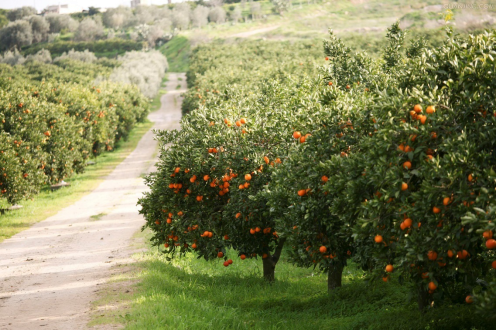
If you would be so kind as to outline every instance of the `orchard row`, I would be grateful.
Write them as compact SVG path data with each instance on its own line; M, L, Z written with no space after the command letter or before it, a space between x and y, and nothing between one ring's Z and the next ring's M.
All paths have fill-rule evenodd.
M109 72L109 68L118 64L109 61L92 64L68 60L54 65L32 62L22 66L0 65L0 199L6 199L9 203L14 204L25 198L32 198L44 184L56 184L75 173L82 172L90 158L112 150L118 141L126 138L135 124L144 120L148 111L148 101L135 86L106 82L93 86L93 81L97 76ZM45 81L42 77L48 77Z
M288 251L290 261L302 267L314 267L328 273L329 291L341 285L342 271L350 259L363 268L368 279L387 282L394 278L411 287L422 311L432 302L475 303L480 310L494 314L496 293L495 215L496 161L496 84L494 80L496 35L494 31L461 39L446 27L446 40L442 47L430 49L420 40L404 46L404 32L395 24L387 31L388 44L380 58L375 60L366 54L353 52L332 33L321 55L318 44L253 41L232 45L213 44L196 48L188 74L189 90L186 97L181 131L161 132L158 137L163 145L158 171L146 179L151 189L140 202L149 227L154 231L153 241L171 255L191 252L203 258L240 262L228 255L228 248L234 249L242 259L262 257L265 278L273 281L275 268L283 248Z

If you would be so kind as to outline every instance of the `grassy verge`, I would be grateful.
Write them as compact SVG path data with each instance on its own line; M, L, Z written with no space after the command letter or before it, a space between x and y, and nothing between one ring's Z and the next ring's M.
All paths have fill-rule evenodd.
M62 209L72 204L96 188L102 182L105 177L135 149L142 136L152 127L153 123L148 121L137 125L131 132L128 140L119 144L113 152L106 153L97 158L97 164L88 166L83 174L77 174L67 180L72 186L52 192L49 187L45 187L33 200L26 200L18 203L24 207L18 210L12 211L0 216L0 242L28 228L34 224L55 214Z
M166 93L165 87L168 80L168 76L167 75L162 79L161 86L161 87L158 94L152 100L150 104L150 110L151 112L155 111L159 109L161 105L161 99L162 95Z
M176 36L166 43L158 48L167 58L169 65L169 72L185 72L188 70L190 49L190 45L189 41L186 37L182 36Z
M94 303L93 319L89 326L109 328L113 326L129 329L445 329L488 328L487 321L474 314L471 306L448 304L432 309L422 316L413 299L409 299L409 289L393 278L390 282L372 284L365 282L363 272L351 264L344 271L344 286L329 295L326 291L326 276L314 270L294 267L283 258L276 268L276 282L271 286L261 279L262 261L233 259L234 263L226 269L222 264L222 260L207 262L190 255L178 260L167 262L164 255L157 252L155 247L133 255L133 263L114 267L114 276L100 292L100 299ZM138 234L139 241L138 248L146 248L148 234Z

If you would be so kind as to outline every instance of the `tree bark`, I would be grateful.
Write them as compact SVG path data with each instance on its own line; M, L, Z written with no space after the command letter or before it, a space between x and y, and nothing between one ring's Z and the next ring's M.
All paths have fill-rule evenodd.
M344 267L345 266L341 263L337 263L331 265L328 270L328 292L330 292L336 288L342 286L342 275Z
M429 305L429 294L427 290L421 285L418 285L417 290L417 298L419 310L423 313L425 313L426 310Z
M278 244L273 255L270 255L266 258L262 260L263 262L263 273L264 279L268 281L269 282L273 282L275 279L275 267L280 257L285 241L285 239L281 239Z

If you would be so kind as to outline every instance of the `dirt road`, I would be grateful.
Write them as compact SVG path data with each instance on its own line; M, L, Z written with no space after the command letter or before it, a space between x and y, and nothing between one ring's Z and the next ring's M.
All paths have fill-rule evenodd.
M0 244L0 329L85 329L89 318L90 302L94 300L98 287L108 279L110 266L120 259L128 257L130 253L129 244L131 237L144 223L142 216L138 214L137 200L146 188L143 182L142 175L152 170L155 163L153 159L157 146L153 133L149 131L143 137L136 148L101 184L98 188L74 204L62 210L57 214L16 235ZM170 73L167 88L168 93L162 96L160 109L148 116L154 123L153 129L172 129L179 128L181 98L180 93L185 91L186 87L185 75ZM175 89L181 83L182 89Z

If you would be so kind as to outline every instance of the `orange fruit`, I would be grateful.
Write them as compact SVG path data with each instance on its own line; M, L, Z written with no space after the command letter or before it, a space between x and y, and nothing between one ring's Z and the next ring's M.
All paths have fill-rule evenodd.
M376 235L374 239L375 242L378 243L379 243L383 242L383 237L380 235Z
M227 261L226 261L222 264L226 267L228 267L229 266L229 262Z
M390 264L386 266L385 271L389 273L391 273L394 269L393 265Z
M492 239L490 239L486 241L486 246L487 248L493 250L491 249L496 249L496 240Z
M293 134L293 138L295 139L299 139L301 137L301 133L299 131L295 131Z
M264 156L264 162L267 164L269 164L270 161L268 157L266 156Z
M483 238L487 240L490 239L494 238L493 237L493 233L492 230L486 230L488 231L484 231L483 234Z
M256 227L255 230L255 232L260 232L261 230L261 228L260 227Z
M491 265L493 269L496 269L496 260L494 261L493 261Z
M383 277L382 279L384 282L388 282L388 278L389 280L388 276Z
M172 223L172 219L168 218L166 222L168 223L166 224L171 224Z
M190 246L194 249L198 248L197 247L196 243L194 243Z
M433 114L435 111L435 107L431 105L426 108L426 113L429 114Z
M414 111L418 114L422 112L422 106L420 104L416 104L414 107Z
M264 253L262 256L263 259L266 259L268 256L268 254Z
M401 151L405 151L405 148L403 143L401 143L398 147L399 150Z
M331 86L334 84L332 82L328 82L328 85ZM495 114L496 114L496 113L495 112Z
M468 181L470 181L470 183L473 179L473 178L472 174L469 174L468 177Z
M234 216L237 218L241 217L241 213L239 212Z
M461 259L462 260L467 258L468 256L468 252L465 250L461 250L463 251L458 251L457 254L457 258Z
M438 207L434 206L433 209L433 213L437 214L438 213L442 212L441 211Z
M208 181L210 178L210 176L208 175L206 175L203 177L204 181Z
M299 196L301 197L305 195L306 194L306 190L304 188L303 190L299 190L298 193Z
M429 251L427 255L429 260L433 261L437 259L437 253L434 251Z
M406 218L403 223L404 223L406 228L410 228L411 227L413 223L412 219L408 218Z
M253 234L251 235L255 234L255 229L250 229L250 234Z
M304 143L306 141L306 137L305 136L301 136L300 139L300 143Z
M165 248L168 248L169 246L168 242L167 244L166 242L164 245Z
M246 124L247 122L246 118L241 118L240 121L242 124Z
M454 256L454 252L452 250L448 250L447 254L449 258L452 258Z
M421 278L426 279L428 278L428 272L425 272L421 274Z
M404 191L408 189L408 184L403 182L401 185L401 190Z
M248 181L249 181L253 178L252 177L250 174L246 174L245 176L245 180Z
M403 167L406 169L411 169L412 165L410 161L407 161L403 163Z
M229 240L229 236L228 235L224 235L224 240Z
M204 196L198 196L196 197L197 201L202 201L203 197Z
M243 186L245 187L243 188L248 188L250 184L247 182L245 182Z
M242 260L246 259L246 255L245 254L241 254L240 257L241 261Z
M473 299L471 295L468 295L465 300L467 304L468 303L469 304L473 303Z
M448 205L450 204L451 200L451 198L447 197L446 196L443 200L443 205L447 206Z
M321 177L321 179L325 184L327 182L329 178L328 177L324 175L324 176Z
M226 261L229 263L227 264L231 264L234 262L232 261L234 260L230 259Z
M325 252L326 254L327 248L325 246L321 246L319 249L320 253L324 254Z
M433 291L438 288L437 287L437 286L434 282L430 281L432 282L429 282L428 286L429 290Z
M217 256L219 257L217 258L221 258L225 255L224 254L223 252L218 252Z

